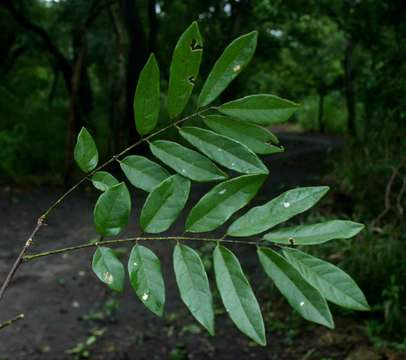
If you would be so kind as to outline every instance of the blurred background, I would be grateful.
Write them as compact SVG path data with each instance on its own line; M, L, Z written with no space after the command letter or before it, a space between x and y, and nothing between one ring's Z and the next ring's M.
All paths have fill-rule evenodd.
M180 34L193 20L197 20L204 39L204 53L197 89L201 86L216 59L231 40L252 30L259 31L258 49L250 65L221 96L220 102L256 93L271 93L301 103L301 108L289 123L275 128L287 150L286 155L275 156L275 186L326 183L334 189L319 210L302 221L334 217L349 218L367 224L367 228L357 239L335 242L314 250L316 254L338 264L352 275L364 290L373 310L370 314L357 314L335 309L340 319L336 333L321 329L314 340L315 330L304 324L281 305L281 316L273 314L269 320L275 339L274 355L244 342L248 357L285 359L403 359L406 348L406 228L404 218L406 185L406 11L401 0L144 0L0 0L0 179L1 233L15 236L21 244L36 216L77 176L72 156L78 130L84 125L94 135L102 157L106 159L137 140L133 114L133 98L138 75L151 51L155 53L160 66L162 90L161 124L166 122L165 110L168 73L173 48ZM135 343L137 349L156 349L154 344L145 346L145 333L135 339L126 333L121 333L122 347L96 355L94 343L106 344L106 329L113 323L116 327L115 312L132 312L123 305L119 311L116 299L104 293L105 300L100 305L90 304L76 316L82 320L85 313L97 318L84 325L71 324L74 333L54 350L52 342L42 337L35 339L35 346L22 348L18 340L0 341L0 359L18 359L8 354L23 351L21 358L68 358L133 359L132 355L124 356ZM191 359L198 338L206 336L183 319L176 326L179 314L166 320L164 335L157 335L166 350L155 358ZM91 195L88 205L79 195L60 219L69 223L72 209L87 207L82 219L90 224L89 216ZM2 275L19 244L17 240L15 247L2 242ZM232 343L232 337L213 350L221 359L227 358L227 344ZM147 317L145 321L157 327L163 326L161 322ZM300 356L285 349L299 346ZM25 328L9 331L8 340ZM280 302L275 294L267 300L274 304ZM22 289L29 291L32 282L27 281ZM87 227L80 235L92 236ZM77 312L73 299L68 307ZM308 341L298 340L305 332ZM145 350L139 358L148 358ZM63 236L74 236L65 230ZM48 236L60 236L57 231Z

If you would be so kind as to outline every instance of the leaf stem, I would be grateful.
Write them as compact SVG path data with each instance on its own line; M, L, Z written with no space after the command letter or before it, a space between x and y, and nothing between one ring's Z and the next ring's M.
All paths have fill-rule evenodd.
M28 262L42 257L54 255L68 252L82 249L89 248L106 245L117 245L125 243L135 242L142 241L194 241L207 242L226 243L230 244L253 245L258 245L258 241L243 241L230 239L210 238L203 238L180 236L150 237L146 237L140 236L138 237L134 237L93 242L84 243L79 245L69 247L61 248L39 253L30 255L26 255L22 258L24 262Z

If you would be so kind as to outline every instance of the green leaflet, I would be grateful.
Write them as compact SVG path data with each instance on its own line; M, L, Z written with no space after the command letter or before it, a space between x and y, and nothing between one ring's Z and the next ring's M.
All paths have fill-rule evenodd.
M156 163L143 156L130 155L125 158L120 162L120 166L126 176L132 185L145 191L150 192L159 184L165 179L169 177L170 175L165 169Z
M236 118L261 125L268 125L287 121L290 117L297 109L298 105L288 100L283 99L273 95L264 94L247 96L243 98L228 102L218 107L218 110L224 114Z
M253 31L234 40L229 44L215 64L205 82L199 96L198 103L199 107L207 105L217 98L231 82L249 63L256 49L258 35L257 31Z
M159 259L151 250L144 246L140 245L134 245L130 254L128 262L128 270L131 286L142 303L151 311L162 318L165 302L165 287Z
M247 147L236 141L222 135L219 135L211 131L195 127L184 127L180 129L181 136L208 157L224 167L241 173L252 174L268 174L268 169L267 168L258 157L258 156Z
M200 182L214 181L223 180L227 178L226 174L220 170L217 166L204 156L197 152L174 142L163 140L158 140L150 143L150 148L152 153L165 164L173 169L178 173L192 180Z
M254 197L266 178L266 175L245 175L221 183L212 188L207 194L203 196L197 204L192 208L186 221L186 230L192 232L204 232L213 230L228 220L230 216L243 207Z
M170 118L174 118L182 113L190 97L198 75L203 49L203 42L199 30L197 22L193 22L180 37L174 50L170 67L169 85L168 94L168 112Z
M93 256L92 264L92 268L94 272L101 281L109 286L113 290L118 292L122 292L124 287L125 270L122 264L116 256L113 250L107 247L97 247L97 248Z
M273 281L275 285L293 308L304 318L310 321L326 326L330 328L334 328L334 323L327 302L315 288L311 286L287 260L274 251L268 248L258 248L258 253L259 259L266 273Z
M218 245L215 249L213 255L215 276L218 289L224 305L230 317L240 331L262 346L266 345L265 329L261 312L258 302L236 256L229 250L222 246Z
M101 235L108 236L113 236L118 235L128 222L131 209L131 202L130 195L126 186L123 182L110 188L100 195L96 203L94 210L94 218L96 229Z
M118 184L118 181L114 176L107 172L103 171L98 171L92 176L91 181L95 188L101 191L105 191L112 187L113 186Z
M74 149L74 158L76 162L80 168L83 172L87 173L95 169L98 163L98 151L95 143L90 133L83 126L77 137L77 142Z
M210 334L214 336L214 316L212 296L207 275L201 259L197 252L189 246L178 244L174 248L173 259L174 269L176 280L182 300L195 318L201 325L205 327Z
M140 74L135 93L134 100L134 113L137 132L141 135L149 134L156 126L158 120L160 107L160 77L159 68L156 60L154 54L151 54Z
M269 144L268 142L278 143L278 140L275 135L268 130L257 125L219 115L209 115L204 118L204 123L214 131L218 133L233 139L245 145L257 154L269 154L282 152L283 148Z
M338 305L351 309L364 311L369 310L369 306L362 292L352 278L339 268L327 262L300 251L295 249L288 248L284 248L283 252L289 263L294 266L307 282L320 291L321 294L328 300Z
M294 216L307 210L320 200L320 199L330 189L326 186L319 187L303 187L287 191L265 204L261 206L254 207L241 217L232 223L228 229L227 234L233 236L248 236L257 234L267 230L274 226L287 220Z
M188 198L190 189L190 181L187 179L179 175L173 175L162 182L161 184L154 188L148 196L141 211L140 219L140 223L142 230L148 233L159 233L168 229L176 219L184 207Z
M365 228L363 224L342 220L332 220L327 222L289 227L274 231L264 235L264 240L276 243L285 244L308 245L320 244L335 239L345 239L353 237Z

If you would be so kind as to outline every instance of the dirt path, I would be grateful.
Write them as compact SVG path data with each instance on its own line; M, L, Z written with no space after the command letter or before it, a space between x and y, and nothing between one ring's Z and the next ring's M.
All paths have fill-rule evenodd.
M284 305L275 304L272 311L271 329L268 333L269 346L265 349L253 346L245 337L240 335L223 313L219 315L216 323L218 336L209 338L194 322L180 301L174 280L171 261L172 245L161 243L151 245L162 261L165 274L167 294L166 317L159 319L145 310L127 286L123 295L113 298L111 293L95 278L90 269L91 250L50 257L24 265L16 277L0 308L0 322L23 311L26 318L0 332L0 360L39 359L69 359L73 357L65 352L73 348L81 341L85 341L93 331L96 335L96 344L91 347L90 359L199 359L208 358L229 359L246 358L269 359L321 359L325 352L331 359L340 359L352 349L341 336L342 346L335 346L331 339L340 335L340 321L338 333L316 326L306 324L300 334L287 335L290 329L283 327L284 322L289 324L290 310L284 311L282 315L275 315L275 307L285 309ZM288 150L285 154L273 156L266 159L270 167L270 176L256 202L262 202L272 197L283 189L299 185L317 185L320 177L326 173L325 159L330 149L339 145L338 139L315 136L291 135L281 135L281 141ZM34 224L34 220L64 190L41 187L30 190L7 188L0 189L0 279L4 278L7 270L21 245ZM84 242L96 236L92 221L92 209L97 193L91 189L81 189L70 197L52 216L47 227L38 236L33 252ZM263 285L264 279L257 266L253 252L248 249L236 249L245 268L260 299L270 297ZM194 186L189 205L194 203L209 186ZM136 219L138 214L134 213L127 234L138 234ZM173 235L181 233L184 219L180 219L169 233ZM133 195L134 203L141 204L146 195L134 190ZM115 314L108 314L114 307L114 300L120 303ZM324 341L328 343L324 351L320 343ZM221 310L220 301L216 299L217 307Z

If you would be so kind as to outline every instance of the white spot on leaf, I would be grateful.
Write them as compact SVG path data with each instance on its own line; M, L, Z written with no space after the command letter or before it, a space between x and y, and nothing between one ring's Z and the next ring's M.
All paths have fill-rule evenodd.
M134 262L133 265L135 267L139 266L138 265L137 262Z
M233 69L234 72L237 72L241 70L241 66L238 64L234 66Z
M305 302L303 300L301 303L300 301L300 305L302 308L305 304Z
M225 193L226 191L226 189L222 189L224 190L219 191L220 196L221 195Z
M145 292L146 293L143 293L142 297L142 301L147 301L147 300L149 296L149 294Z
M112 274L107 271L103 273L103 278L105 283L108 284L112 284L114 280L114 278Z
M283 202L284 209L285 208L286 208L290 207L290 203L288 202Z

